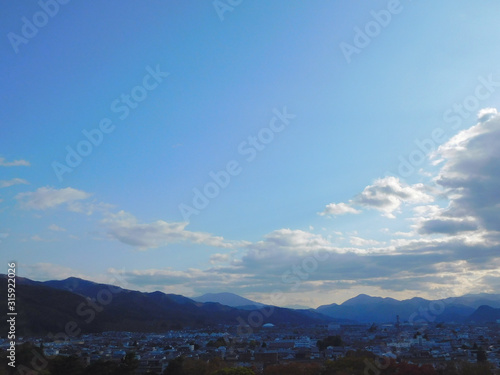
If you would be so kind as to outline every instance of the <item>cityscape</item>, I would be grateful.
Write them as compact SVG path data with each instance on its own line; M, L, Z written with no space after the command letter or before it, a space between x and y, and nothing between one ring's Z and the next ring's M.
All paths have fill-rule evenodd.
M22 311L16 317L21 324L16 327L18 357L23 358L20 373L34 372L56 374L72 371L79 374L89 373L176 374L248 373L253 374L373 374L398 373L421 374L494 374L500 372L500 295L482 294L432 301L416 298L405 301L360 295L339 305L322 306L317 309L286 309L261 304L230 293L208 294L192 300L179 295L170 295L157 292L143 293L74 278L42 282L20 278L16 286L29 302L21 300L28 311L42 311L48 307L61 312L68 310L64 305L44 306L44 301L53 300L62 301L77 298L68 304L70 313L64 320L36 315L35 319ZM177 309L173 301L181 306L179 313L184 320L173 314L163 321L158 319L165 309L171 312ZM3 356L7 359L12 340L5 338L0 341ZM203 318L191 316L192 309L204 309ZM332 307L344 307L347 311L331 311ZM112 321L122 321L124 325L114 327ZM135 327L137 331L127 331L125 327ZM175 329L167 329L168 324L173 324ZM145 308L152 304L152 311ZM115 327L123 329L107 330Z

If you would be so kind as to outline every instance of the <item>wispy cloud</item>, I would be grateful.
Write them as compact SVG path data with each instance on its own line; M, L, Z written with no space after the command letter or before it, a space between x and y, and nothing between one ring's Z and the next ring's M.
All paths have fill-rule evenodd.
M22 159L16 160L10 162L5 159L6 158L0 157L0 166L6 167L25 166L30 166L30 162Z
M49 230L54 231L62 232L66 231L66 229L61 227L54 224L51 224L48 228Z
M4 188L20 184L27 184L29 183L25 180L20 178L13 178L15 179L7 180L0 180L0 188Z
M48 187L42 187L33 192L18 193L15 198L20 202L22 208L29 210L44 210L56 207L62 205L69 205L70 210L72 204L78 201L87 199L92 195L83 191L71 188L56 189Z
M349 213L356 214L362 213L360 212L362 211L355 209L355 208L351 206L352 202L351 200L349 203L331 203L326 206L324 211L319 213L319 214L323 216L328 215L341 215Z
M30 237L30 240L38 242L55 242L55 240L54 239L50 239L44 238L38 235L34 235Z
M225 248L234 248L245 244L245 242L238 242L226 241L223 237L217 236L202 232L195 232L186 230L187 222L168 222L160 220L150 223L140 223L134 215L121 210L120 212L108 215L102 222L108 226L108 234L113 238L121 242L138 248L143 250L165 246L174 243L185 241L214 247Z

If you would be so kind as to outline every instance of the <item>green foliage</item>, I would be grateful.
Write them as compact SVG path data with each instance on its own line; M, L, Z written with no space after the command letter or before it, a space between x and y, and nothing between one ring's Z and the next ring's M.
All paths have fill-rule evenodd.
M488 363L470 363L466 361L456 361L454 362L449 362L444 369L439 371L439 375L492 375L493 373L492 366Z
M216 371L222 369L226 366L224 362L219 358L215 358L209 361L204 361L204 360L180 357L178 357L170 361L166 369L163 373L163 375L210 375Z
M333 361L326 361L324 369L322 375L338 375L342 374L357 375L362 375L367 367L365 362L372 361L366 358L354 357L346 357Z
M118 371L120 375L134 375L139 363L136 357L135 353L131 352L126 354L126 356L122 360L118 368Z
M169 362L167 367L164 372L163 375L187 375L189 374L185 373L183 368L184 358L182 357L177 357Z
M95 362L87 367L85 370L85 375L106 375L117 374L118 368L118 364L115 363L110 361L104 361L100 360L100 361Z
M419 366L418 365L404 362L400 364L392 364L388 370L392 372L386 372L389 374L397 374L418 375L438 375L438 374L432 365L427 365L429 364Z
M322 368L319 364L315 363L289 363L283 364L273 365L266 367L264 371L264 375L322 375Z
M325 364L325 369L321 375L364 375L369 374L392 375L439 375L431 365L424 365L420 366L415 364L410 364L405 362L397 363L393 360L385 359L375 359L364 357L347 357L334 361L327 361Z
M84 367L81 361L78 357L74 356L65 357L63 356L58 356L50 360L49 369L51 375L66 375L70 374L75 375L79 375L83 374Z
M255 375L254 371L250 369L243 367L237 367L235 368L226 368L218 370L212 373L211 375Z
M333 361L327 361L323 364L298 362L274 365L265 368L263 375L364 375L368 374L391 375L493 375L492 365L486 361L486 354L482 348L477 347L478 363L470 363L466 361L448 361L445 368L436 371L431 365L419 365L374 358L371 353L365 351L351 352L349 356ZM3 365L7 363L5 350L0 352L0 358L2 362L0 369L0 375L34 374L39 375L133 375L138 366L138 362L134 353L128 353L121 362L105 361L99 361L85 367L80 358L73 356L58 356L47 358L42 354L39 348L29 343L25 343L16 347L16 359L17 371ZM218 357L208 361L179 357L171 361L162 375L256 375L252 369L242 367L228 368L226 363ZM324 341L330 344L335 340L340 340L340 336L328 336ZM480 359L484 353L484 361Z
M477 352L477 362L486 362L487 360L487 358L486 351L481 347L480 346Z

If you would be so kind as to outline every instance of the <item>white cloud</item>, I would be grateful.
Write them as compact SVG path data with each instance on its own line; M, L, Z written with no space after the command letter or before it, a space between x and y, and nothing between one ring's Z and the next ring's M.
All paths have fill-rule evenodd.
M25 180L20 178L13 178L15 179L7 180L0 180L0 188L4 188L12 186L19 184L27 184L29 183Z
M30 164L28 161L20 159L21 160L15 160L11 162L7 161L5 158L1 157L0 158L0 166L6 167L23 166L30 166Z
M62 232L66 231L66 229L58 226L54 224L52 224L47 228L52 231L57 231Z
M38 235L35 235L29 238L33 241L40 242L53 242L56 240L43 238L42 237Z
M91 196L89 193L68 187L69 188L57 189L46 187L42 187L33 192L18 193L15 198L20 202L22 208L30 210L45 210L50 208L54 208L63 204L70 205L78 201L87 199Z
M375 246L380 244L380 242L375 240L370 240L364 239L360 237L352 236L349 241L352 245L357 246L363 247L366 246Z
M307 253L324 249L334 249L331 243L325 238L319 234L315 234L301 230L292 230L288 228L276 230L264 236L264 240L246 246L253 252L255 256L259 256L259 254L263 256L268 253L286 252L288 254L292 253L299 254L307 254Z
M412 204L428 203L433 202L434 197L427 193L430 189L423 184L407 185L395 177L390 176L378 179L371 185L367 186L363 191L347 203L332 203L327 205L325 209L320 215L330 215L328 214L338 215L348 213L360 213L361 211L353 207L361 207L375 209L383 213L383 215L390 218L394 218L394 212L398 210L403 203Z
M67 204L67 209L73 212L80 213L88 215L92 215L95 212L99 212L103 214L107 214L114 206L103 202L94 203L96 202L88 202L74 201Z
M128 283L138 288L161 289L175 285L177 290L183 290L195 295L217 291L230 291L240 294L252 293L261 300L269 299L270 292L281 291L284 295L281 305L289 304L296 297L314 294L316 304L333 302L328 299L333 290L365 292L374 291L388 295L422 295L422 291L438 292L457 289L459 282L462 294L494 284L500 284L500 274L498 270L497 249L498 243L487 244L483 239L469 244L466 236L426 239L421 238L401 240L374 253L358 252L351 248L335 249L323 238L316 235L298 230L283 229L269 233L259 242L249 245L240 259L231 258L225 254L215 254L213 261L232 262L227 266L213 267L205 270L197 269L177 270L169 268L127 271L124 276ZM469 281L472 276L475 280L473 286ZM361 238L360 242L370 241Z
M139 223L137 219L131 214L124 211L121 211L115 214L108 214L103 221L108 227L108 232L111 237L118 240L123 243L143 249L156 248L183 241L188 241L193 243L222 248L234 248L245 243L226 241L223 237L217 236L202 232L194 232L186 230L187 222L167 222L160 220L150 223Z
M431 157L441 161L442 166L435 181L444 189L449 201L449 206L431 217L426 221L422 221L420 231L424 233L443 232L447 231L452 234L462 231L470 231L483 228L489 230L500 231L500 193L500 122L500 116L495 109L487 108L479 112L479 122L470 128L460 132L440 147Z
M413 237L417 234L414 232L405 232L399 231L394 233L394 236L409 237Z
M479 111L477 117L479 122L483 122L488 120L492 117L496 116L498 113L496 108L484 108Z
M58 280L65 279L69 277L77 277L85 279L91 279L88 275L83 274L79 271L75 269L68 267L54 264L50 263L44 263L26 264L22 263L17 266L23 271L23 276L37 281Z
M427 203L433 202L434 198L425 192L426 188L423 184L408 185L402 182L396 177L389 176L376 180L373 185L368 186L358 195L353 199L354 203L361 206L375 209L381 211L386 216L391 218L395 217L393 213L400 208L401 204L406 203L410 204Z
M357 214L361 212L361 211L356 209L351 206L351 202L348 203L350 204L342 203L331 203L326 206L324 211L320 213L319 214L323 216L326 215L340 215L348 213Z
M226 263L230 261L232 259L233 255L232 254L228 254L216 253L212 255L211 254L210 261L212 264L221 263Z
M239 286L243 283L252 283L250 275L220 272L215 268L207 270L203 270L192 268L182 271L169 268L158 269L154 269L134 270L117 272L113 269L107 270L112 274L116 274L122 281L120 285L126 284L128 288L134 288L142 290L161 290L167 293L181 293L185 295L198 295L209 292L220 291L228 291L239 292Z

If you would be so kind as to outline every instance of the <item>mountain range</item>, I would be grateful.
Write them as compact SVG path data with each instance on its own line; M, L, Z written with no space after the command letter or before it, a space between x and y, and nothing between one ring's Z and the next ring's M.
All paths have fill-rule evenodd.
M454 322L458 323L469 321L485 322L496 321L495 310L500 311L500 294L467 294L460 297L452 297L440 300L429 300L417 297L401 301L391 298L373 297L362 294L348 300L341 304L331 304L318 307L316 311L333 318L344 319L348 317L353 320L367 323L374 322L378 323L395 322L398 315L401 322L425 322L429 323L438 322ZM486 305L492 309L491 313L475 314L478 309Z
M16 276L16 334L29 336L62 333L73 334L108 331L125 331L160 332L172 329L214 327L218 325L245 326L250 322L256 322L260 325L266 323L296 325L304 325L326 323L333 319L314 311L301 311L277 307L267 308L258 314L248 317L259 307L238 309L215 302L198 302L180 295L157 292L147 293L120 288L112 285L102 284L72 277L64 280L40 282ZM0 275L0 289L7 290L7 279L5 275ZM0 322L0 332L7 332L7 323L5 319ZM3 303L1 309L6 313L7 304ZM242 328L243 332L247 332L246 328Z
M316 309L296 308L295 311L315 311L340 321L353 321L365 323L394 323L399 315L401 323L408 322L412 323L424 321L429 323L436 322L493 322L500 318L497 314L500 310L500 294L493 294L481 293L479 294L470 294L458 297L451 297L440 300L429 300L417 297L401 301L391 298L373 297L365 294L361 294L340 304L323 305ZM246 309L265 306L261 303L244 298L232 293L210 293L192 299L202 302L215 302L234 307Z
M231 293L211 293L191 299L181 295L158 292L149 293L131 290L72 277L67 279L41 282L16 276L16 326L18 335L41 335L65 332L69 335L94 332L117 331L161 332L172 329L214 327L221 324L230 326L245 325L252 320L260 324L271 323L278 325L306 325L335 323L394 323L398 315L401 323L437 322L476 323L495 322L500 319L500 294L472 294L440 300L428 300L417 297L401 301L391 298L374 297L362 294L348 300L341 304L324 305L314 309L292 309L265 305ZM6 275L0 275L0 288L7 288ZM4 319L0 324L1 332L7 332L7 323ZM6 309L6 302L1 309Z
M193 300L199 302L214 302L222 304L227 306L241 308L255 308L255 307L259 308L264 306L264 304L250 300L246 298L240 296L233 293L223 292L225 293L208 293L198 297L194 297Z

